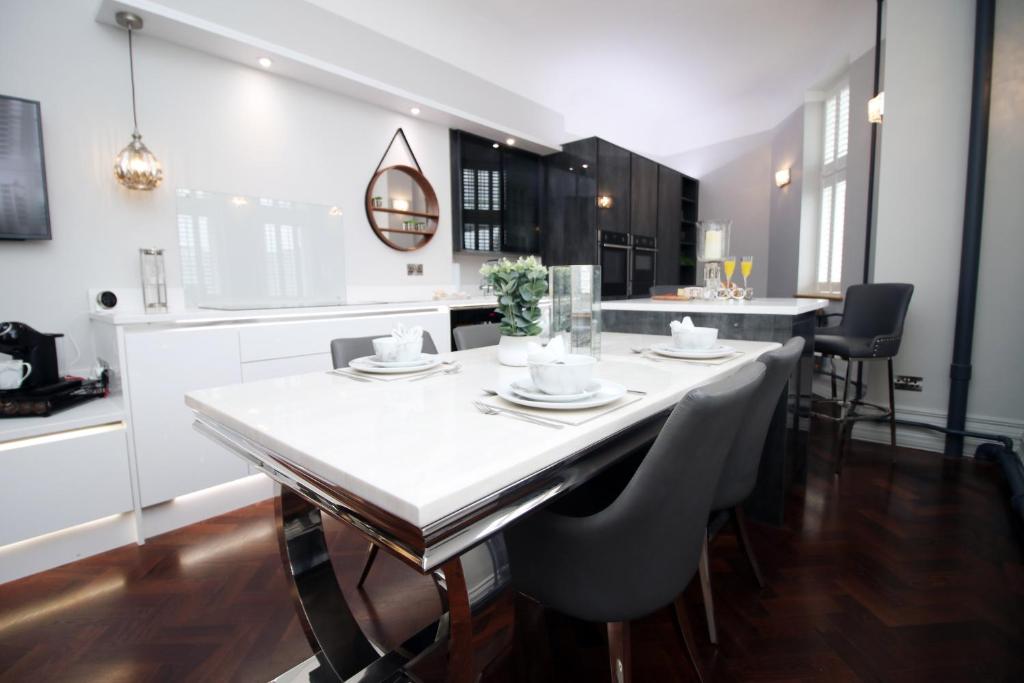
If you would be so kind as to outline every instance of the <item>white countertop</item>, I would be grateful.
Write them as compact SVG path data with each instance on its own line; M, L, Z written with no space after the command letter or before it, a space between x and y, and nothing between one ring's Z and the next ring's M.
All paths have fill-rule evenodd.
M790 298L758 298L748 301L672 301L643 298L602 302L602 309L607 310L632 311L649 311L691 313L737 314L753 314L795 316L827 307L831 302L824 299Z
M125 417L121 396L110 396L105 398L95 399L60 412L48 417L0 418L0 443L21 439L52 434L122 421Z
M239 433L344 490L422 528L674 404L690 389L729 372L779 344L770 342L728 341L747 354L722 365L696 365L672 361L654 362L631 352L630 347L667 339L659 336L606 333L596 375L648 393L644 398L587 423L558 430L476 411L471 401L484 396L482 390L527 374L528 370L498 365L495 346L444 355L460 359L463 372L414 382L361 383L327 371L192 392L186 395L185 402L199 413Z
M173 325L186 325L294 320L340 317L422 309L434 309L487 308L496 306L496 299L492 296L463 299L447 299L405 302L356 304L333 306L237 310L192 309L155 314L147 314L136 311L110 311L94 312L90 314L91 320L114 325L143 325L150 324Z

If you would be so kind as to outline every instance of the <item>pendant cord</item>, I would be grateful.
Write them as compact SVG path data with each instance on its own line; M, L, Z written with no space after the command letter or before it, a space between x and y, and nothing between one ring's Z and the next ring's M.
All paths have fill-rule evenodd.
M138 136L137 110L136 105L136 98L134 74L133 44L132 39L133 31L129 28L128 31L129 53L130 67L130 74L132 101L134 131L134 135Z

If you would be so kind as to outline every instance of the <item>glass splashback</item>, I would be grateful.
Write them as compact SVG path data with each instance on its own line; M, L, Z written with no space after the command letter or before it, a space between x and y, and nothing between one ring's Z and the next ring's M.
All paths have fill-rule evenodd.
M336 305L345 303L345 289L342 214L339 208L263 197L232 195L199 190L178 189L176 198L177 228L182 280L187 306L225 310Z

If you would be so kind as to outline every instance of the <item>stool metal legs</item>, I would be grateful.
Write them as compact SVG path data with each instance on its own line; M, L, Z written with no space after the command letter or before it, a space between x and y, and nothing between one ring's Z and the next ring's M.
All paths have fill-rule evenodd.
M891 446L895 449L896 443L896 431L893 358L887 358L888 400L888 410L881 406L864 401L862 397L863 388L858 385L857 395L851 400L849 393L854 362L862 369L864 361L873 359L848 359L843 385L843 394L840 406L840 414L838 418L816 413L820 417L833 420L839 424L839 440L835 458L834 473L837 477L840 474L845 451L852 436L852 430L855 423L864 420L889 422L890 440ZM872 415L859 414L858 409L861 405L880 411ZM895 450L893 450L891 459L895 460Z

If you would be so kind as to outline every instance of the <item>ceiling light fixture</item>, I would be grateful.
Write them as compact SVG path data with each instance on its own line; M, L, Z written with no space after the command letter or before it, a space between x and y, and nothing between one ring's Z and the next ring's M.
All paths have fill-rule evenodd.
M510 146L514 146L516 143L516 139L510 137L505 140L506 144Z
M261 57L257 60L260 67L266 69L272 68L273 62L269 57L263 56L265 57Z
M775 183L779 188L783 188L791 182L791 171L789 167L778 170L775 174Z
M418 116L421 112L420 108L416 107L412 107L410 110L410 113L415 116Z
M868 119L870 123L877 124L883 123L884 115L884 91L879 93L868 101Z
M589 165L585 163L580 166L584 169L588 169L589 167Z
M499 143L496 142L492 144L492 148L497 149L500 147Z
M116 156L114 167L115 176L120 183L129 189L144 190L152 190L159 185L163 177L161 164L142 142L142 137L138 129L135 90L133 44L132 37L133 31L143 28L143 19L135 14L123 11L116 14L115 19L117 24L128 31L128 38L133 120L134 125L131 142Z
M611 208L614 204L612 197L606 195L598 196L597 203L598 207L605 209Z

